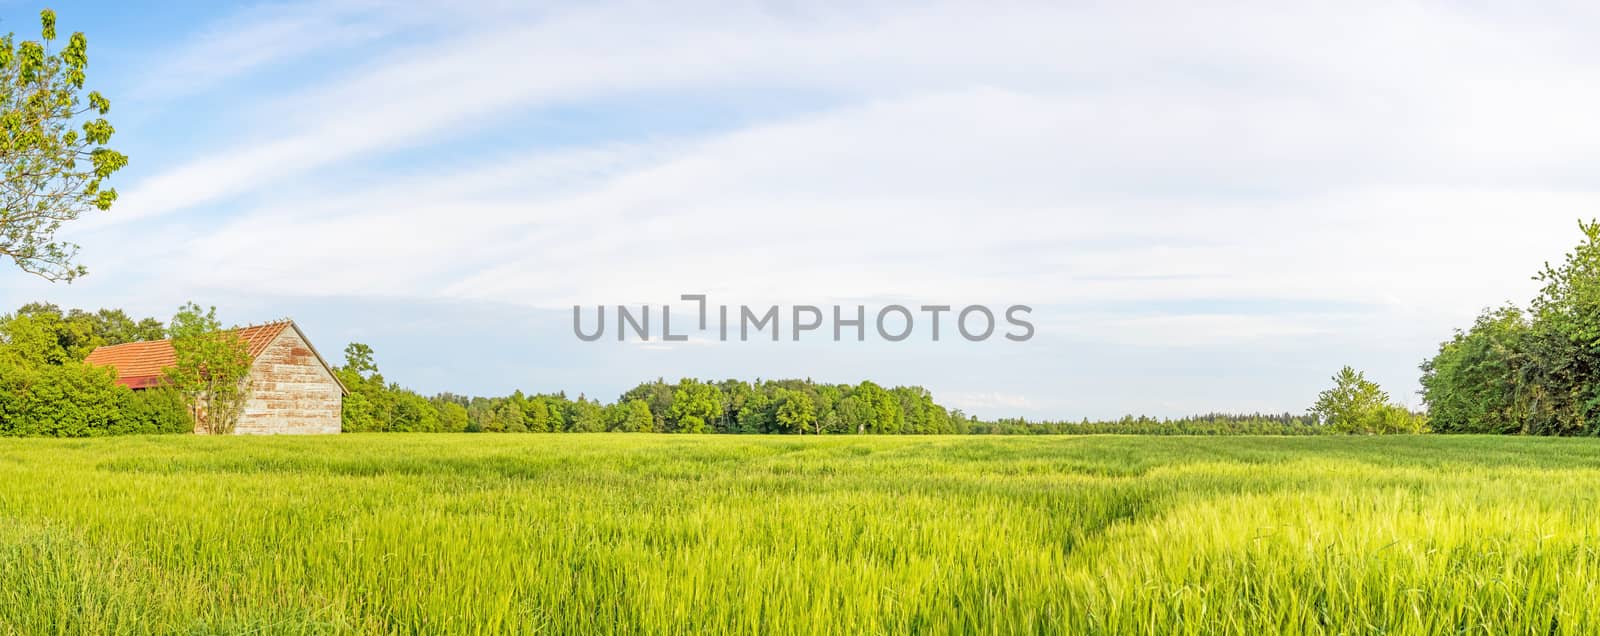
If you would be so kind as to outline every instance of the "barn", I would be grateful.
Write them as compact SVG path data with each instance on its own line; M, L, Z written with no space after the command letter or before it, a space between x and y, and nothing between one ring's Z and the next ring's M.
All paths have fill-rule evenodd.
M252 362L249 375L251 391L235 430L236 434L324 434L341 432L341 407L346 390L333 373L332 369L293 321L284 320L232 330L246 343ZM134 390L142 390L162 384L164 370L175 364L175 353L169 340L128 343L97 348L84 360L90 364L113 367L117 372L117 382Z

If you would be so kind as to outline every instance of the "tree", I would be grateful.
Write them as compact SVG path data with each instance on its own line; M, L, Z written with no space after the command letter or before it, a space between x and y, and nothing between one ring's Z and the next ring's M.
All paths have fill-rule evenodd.
M738 419L740 412L754 393L754 389L748 382L732 379L721 382L717 385L726 398L723 413L713 425L717 433L732 433L739 432L740 426Z
M851 395L839 401L836 405L834 410L841 433L853 433L864 432L875 421L875 412L872 406L862 396Z
M171 321L169 331L176 363L166 373L168 383L183 395L190 409L196 432L219 434L232 433L249 395L249 370L252 362L245 342L234 330L223 330L215 315L215 306L203 311L197 304L191 302L184 305Z
M763 387L753 392L745 401L744 406L739 412L736 419L738 426L738 431L742 433L767 433L776 429L775 412L775 403L769 393Z
M494 410L494 419L487 423L484 430L494 432L528 432L526 423L527 419L524 407L526 401L518 394L501 402Z
M440 430L444 432L465 432L468 427L468 412L466 407L456 402L434 403L439 412Z
M46 303L29 303L19 308L14 315L0 319L0 333L13 348L36 362L59 365L71 360L82 360L97 347L141 340L151 340L165 337L165 330L159 321L151 318L135 321L121 310L102 309L93 313L77 309L64 312L57 305Z
M551 411L550 403L541 397L536 397L530 401L524 409L524 417L527 430L531 432L550 432L558 430L552 426L556 420Z
M1441 344L1435 357L1422 363L1421 394L1427 406L1432 427L1437 431L1467 433L1512 433L1522 431L1535 407L1529 400L1534 394L1519 389L1531 370L1529 352L1533 331L1523 312L1514 306L1484 311L1468 331L1457 330L1452 339Z
M598 401L591 401L581 396L575 401L571 402L569 419L569 432L603 432L606 428L603 409Z
M651 430L664 432L669 430L667 421L671 413L674 394L674 388L659 378L653 382L641 384L623 394L619 401L638 399L645 402L652 414L654 421Z
M722 417L726 399L721 390L714 385L691 379L684 379L679 383L679 387L673 394L669 421L676 423L675 432L706 432L706 424Z
M608 430L618 432L649 432L653 425L653 418L645 401L637 399L632 399L624 401L620 400L606 407L606 422Z
M1531 333L1519 346L1517 394L1524 417L1522 431L1543 434L1593 434L1600 429L1600 367L1600 222L1578 223L1584 240L1556 266L1548 264L1533 278L1544 284L1530 305Z
M342 368L355 374L362 379L370 379L379 374L379 370L374 360L374 352L370 346L360 342L350 342L344 350L345 358L345 363Z
M41 313L20 313L0 321L0 337L4 342L6 355L32 365L61 365L74 360L79 360L88 353L81 350L70 334L68 325L57 314Z
M857 433L900 434L904 415L896 398L888 391L870 381L863 381L857 386L852 395L859 398L868 406L872 415L871 419L860 423Z
M820 434L821 430L816 430L817 421L815 404L811 397L799 391L786 388L778 388L774 396L776 404L774 419L783 431L803 434L810 430Z
M1552 267L1549 263L1533 278L1543 284L1539 294L1532 302L1531 310L1536 320L1548 323L1554 331L1564 334L1577 343L1586 347L1600 346L1600 222L1578 223L1584 239L1560 264Z
M402 432L436 432L442 429L439 413L429 401L416 392L404 389L395 384L391 384L388 389L392 397L390 420L386 430Z
M1321 393L1310 413L1333 430L1346 433L1421 433L1426 427L1426 420L1400 406L1389 403L1389 396L1379 386L1365 378L1363 374L1346 365L1333 378L1335 387Z
M335 375L345 387L348 393L343 399L341 413L342 429L349 432L387 431L392 420L392 397L387 390L386 384L375 362L372 348L362 343L352 341L344 350L345 360L343 365L334 369Z
M1367 380L1362 373L1356 371L1351 367L1345 366L1332 378L1336 385L1331 389L1322 392L1310 412L1326 425L1341 432L1359 432L1364 425L1376 417L1378 409L1388 402L1389 396L1374 383Z
M96 341L94 346L112 345L138 341L158 340L165 337L165 328L159 320L149 317L136 320L120 309L101 309L92 314L75 309L67 314L68 321L81 316L88 322Z
M544 404L549 415L548 432L558 432L569 430L573 412L570 400L565 397L564 392L554 394L541 394L534 397L534 401Z
M0 38L0 173L0 253L12 259L21 270L52 281L71 281L87 273L86 268L74 262L78 246L55 239L58 229L91 208L108 211L117 197L116 189L103 187L103 181L127 164L127 156L105 146L115 130L103 116L109 112L110 102L97 91L84 92L87 42L83 33L73 33L57 53L50 50L57 37L55 12L41 11L41 39L17 42L13 33Z

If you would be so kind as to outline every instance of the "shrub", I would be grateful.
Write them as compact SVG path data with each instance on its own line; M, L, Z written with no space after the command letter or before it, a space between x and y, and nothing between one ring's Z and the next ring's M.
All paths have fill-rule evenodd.
M121 419L121 407L129 399L131 391L114 383L114 371L73 362L60 365L33 365L14 359L7 359L0 363L0 435L13 436L36 435L62 437L82 437L110 434Z
M121 420L112 427L112 434L164 434L193 432L194 424L186 402L180 393L168 387L159 387L138 391L127 391L128 395L122 405Z

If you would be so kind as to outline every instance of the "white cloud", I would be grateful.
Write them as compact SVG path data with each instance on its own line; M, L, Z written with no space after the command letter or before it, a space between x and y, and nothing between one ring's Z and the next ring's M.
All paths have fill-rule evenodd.
M155 55L156 61L133 92L140 99L176 99L202 92L216 85L262 69L308 57L325 56L331 52L367 44L394 33L448 15L429 3L397 3L380 0L333 0L249 5L211 25L178 46Z
M1030 411L1039 409L1041 405L1036 400L1024 395L1000 392L940 392L937 397L942 404L967 411L987 410L992 411L998 409L1009 411Z
M217 228L195 228L199 238L169 275L188 284L276 293L418 295L561 307L577 303L662 302L689 291L705 291L731 302L823 302L897 297L965 302L1083 303L1159 299L1262 298L1345 301L1459 314L1525 294L1527 271L1571 242L1572 216L1598 202L1592 195L1531 190L1372 188L1172 205L1165 197L1105 193L1070 176L1096 161L1077 150L1096 126L1065 119L1059 101L983 90L886 102L761 127L691 144L672 143L560 152L443 175L269 204ZM1187 326L1219 334L1278 333L1262 326L1195 317ZM1519 209L1527 233L1507 235L1496 219L1508 209ZM1005 123L992 128L948 130L945 122L970 117ZM264 243L291 258L238 259ZM1149 330L1127 322L1131 334Z

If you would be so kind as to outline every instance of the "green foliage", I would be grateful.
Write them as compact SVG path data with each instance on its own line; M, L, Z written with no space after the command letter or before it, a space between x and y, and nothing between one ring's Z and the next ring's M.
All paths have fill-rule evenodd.
M618 432L649 432L652 427L654 420L647 403L638 399L620 400L606 407L606 420L608 430Z
M457 403L447 402L443 403L434 403L439 412L440 428L442 432L465 432L468 427L468 413L465 407Z
M82 360L96 347L136 341L160 339L164 337L164 326L151 317L136 322L121 310L102 309L93 313L75 309L65 312L54 304L30 303L20 308L13 314L0 319L0 338L8 347L9 353L35 364L61 365L70 360Z
M726 404L726 398L720 388L711 384L692 379L683 379L674 391L668 417L666 418L667 430L671 432L701 433L708 432L707 422L715 421L723 415Z
M72 333L71 326L48 315L22 314L6 317L0 325L0 338L4 339L7 355L27 364L36 365L61 365L71 361L80 360L88 354L75 341L86 333Z
M176 363L166 371L166 382L182 395L187 402L196 432L216 434L232 434L250 394L249 371L252 363L246 343L236 332L223 329L215 314L215 306L202 311L200 306L191 302L184 305L170 322L169 331Z
M970 422L934 403L930 393L919 387L898 387L890 391L868 381L857 385L815 383L809 380L772 380L750 383L734 380L713 383L687 378L672 386L661 381L641 385L623 394L621 401L641 401L669 431L688 432L769 433L965 433ZM915 422L915 426L903 426L908 419Z
M526 396L519 391L505 397L468 397L446 393L430 398L437 408L455 404L466 412L467 422L460 430L475 432L577 432L581 431L790 434L1021 434L1308 435L1330 433L1330 429L1300 415L1216 414L1176 419L1126 418L1100 422L1033 422L1015 418L986 422L934 403L931 393L920 387L884 388L869 381L857 385L816 383L809 380L723 381L714 383L690 378L670 384L660 379L635 386L609 405L586 399L570 400L561 393ZM1373 430L1396 431L1413 429L1422 421L1405 410L1380 412ZM346 398L346 430L352 430L352 411L357 392ZM524 429L507 423L521 413ZM382 426L358 430L396 430Z
M118 386L119 394L123 395L120 418L107 429L109 434L165 434L190 433L195 429L188 404L181 393L170 387L155 387L132 392Z
M109 110L109 102L102 94L84 89L88 61L86 39L82 33L73 33L62 47L56 41L55 14L47 9L41 13L41 39L18 41L13 33L0 38L0 179L7 194L0 220L0 253L12 259L20 269L53 281L70 281L88 272L74 261L78 246L55 239L57 230L90 209L108 210L117 197L115 189L103 186L105 180L128 163L126 156L105 146L115 130L103 117Z
M156 388L135 392L116 384L113 371L73 361L58 365L29 364L13 357L0 357L0 436L92 437L106 435L184 433L192 431L193 425L188 408L181 395L169 388Z
M815 401L807 395L795 390L780 387L774 394L774 419L779 428L785 432L803 434L809 431L818 433Z
M390 430L400 432L438 432L444 430L441 414L426 398L414 392L401 389L397 386L391 386L390 391L393 398L391 409Z
M60 365L35 364L17 357L0 357L0 435L78 437L109 434L118 430L124 404L130 399L130 391L115 384L113 371L70 361Z
M1346 365L1333 378L1336 386L1321 393L1309 412L1326 425L1340 432L1365 432L1372 421L1376 419L1378 411L1388 403L1389 396L1374 383L1365 379L1364 375Z
M350 343L345 349L345 363L334 370L335 376L347 390L342 402L342 430L348 432L359 432L393 430L391 423L394 417L394 400L376 366L372 349L363 343Z
M1524 352L1530 349L1528 341L1532 336L1531 326L1523 313L1515 307L1508 306L1483 312L1470 330L1463 332L1458 330L1452 339L1441 344L1438 355L1422 364L1422 395L1429 408L1429 417L1433 429L1440 432L1523 433L1526 415L1534 406L1523 399L1530 396L1518 390L1529 362Z
M455 432L467 430L467 410L459 404L452 408L391 383L387 383L378 368L372 348L362 343L350 343L345 349L344 364L334 368L334 375L348 391L342 402L342 430L349 432Z
M67 322L80 321L88 324L92 340L86 343L97 347L139 341L159 340L166 337L165 326L157 319L150 317L136 320L120 309L101 309L92 314L74 308L65 315Z
M1546 324L1554 331L1564 335L1580 346L1590 350L1600 345L1600 222L1579 223L1584 238L1575 250L1567 254L1561 264L1554 266L1547 263L1534 279L1544 284L1532 303L1532 311L1536 321Z
M1388 394L1351 367L1345 366L1332 378L1336 386L1321 393L1309 413L1334 432L1372 434L1419 433L1426 429L1426 419L1390 402Z
M118 309L91 313L75 309L65 313L53 305L33 303L0 320L0 436L47 436L78 437L118 434L178 432L192 430L187 410L173 401L174 393L160 390L134 392L114 383L114 370L83 365L81 359L96 346L160 336L161 324L151 319L135 322Z
M851 396L857 397L867 406L868 418L860 423L857 433L875 433L892 434L899 433L904 418L900 408L900 403L887 391L873 382L864 381L852 391Z
M1438 354L1421 365L1423 393L1436 429L1444 432L1515 433L1550 435L1600 435L1600 223L1579 223L1584 239L1557 265L1548 264L1534 277L1542 286L1526 314L1510 306L1482 313L1470 329L1441 344Z
M571 402L569 406L568 431L573 432L604 432L607 428L605 418L604 409L598 401L592 401L580 396L578 400Z
M509 401L517 402L520 409L524 430L531 432L553 432L561 430L561 424L564 419L560 415L560 405L538 396L527 400L519 391L514 393Z

